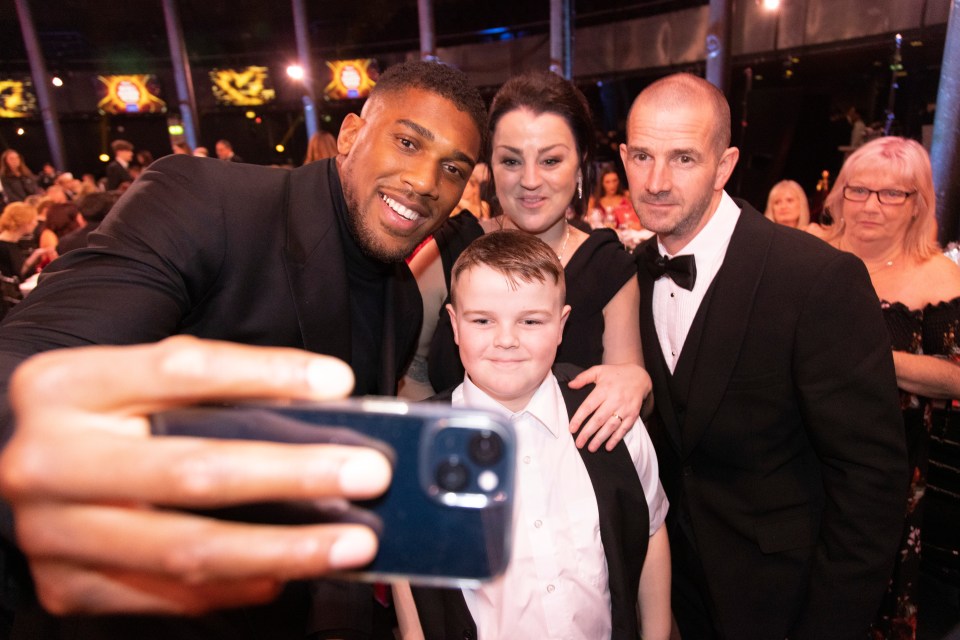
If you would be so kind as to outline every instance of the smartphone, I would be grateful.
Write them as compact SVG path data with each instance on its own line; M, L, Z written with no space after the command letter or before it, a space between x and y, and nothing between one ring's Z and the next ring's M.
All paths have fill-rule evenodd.
M350 503L344 501L265 503L202 511L204 515L232 520L289 525L330 522L359 522L372 527L379 535L379 552L369 566L345 575L359 579L382 581L402 579L423 585L473 587L504 572L510 555L516 443L512 425L505 416L438 403L409 403L391 398L364 398L332 403L244 404L191 407L151 415L151 433L156 436L190 436L297 443L326 443L375 447L393 462L393 481L385 494L373 500Z

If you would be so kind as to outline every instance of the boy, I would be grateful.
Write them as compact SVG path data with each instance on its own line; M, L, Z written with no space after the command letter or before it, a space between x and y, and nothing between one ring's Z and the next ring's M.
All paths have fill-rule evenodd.
M640 422L612 452L578 450L568 431L569 418L590 389L573 391L565 383L576 374L567 364L551 369L570 308L566 305L563 267L547 245L532 235L514 230L482 235L460 256L452 270L450 315L467 378L452 392L452 404L510 411L517 433L518 461L513 554L506 574L478 589L445 593L437 604L437 590L414 590L426 637L530 638L535 637L638 638L636 607L638 601L644 638L668 638L670 629L669 584L669 551L663 523L668 505L658 478L658 468L653 446Z

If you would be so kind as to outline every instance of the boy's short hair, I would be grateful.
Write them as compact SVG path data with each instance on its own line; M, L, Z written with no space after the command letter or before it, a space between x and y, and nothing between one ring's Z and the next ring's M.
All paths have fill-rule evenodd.
M460 276L469 269L479 266L486 266L504 275L511 285L516 285L517 280L528 283L537 282L544 283L549 277L560 288L561 299L565 301L565 280L563 267L559 259L550 247L534 235L516 230L502 230L487 233L473 241L456 260L451 273L450 293L451 303L455 304L456 289Z

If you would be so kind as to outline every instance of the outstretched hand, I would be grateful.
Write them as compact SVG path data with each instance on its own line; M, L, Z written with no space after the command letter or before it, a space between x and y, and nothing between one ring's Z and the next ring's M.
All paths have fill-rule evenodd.
M591 383L597 385L583 402L570 421L570 433L578 433L575 445L579 448L587 446L589 451L596 451L605 443L606 450L613 450L635 423L647 401L652 399L652 381L644 368L635 364L619 364L615 365L598 365L584 371L569 383L570 388L577 389Z
M220 521L178 510L276 500L366 499L383 493L391 479L390 462L373 449L327 445L298 445L176 437L150 438L148 414L211 399L273 398L330 399L347 396L354 382L349 367L336 359L291 349L253 347L177 337L153 345L125 347L90 347L49 352L29 359L13 375L9 395L16 417L15 433L0 458L0 491L13 509L18 544L29 561L40 601L52 613L135 613L198 614L212 609L264 602L273 598L286 581L364 565L373 559L378 546L374 532L360 525L271 526Z

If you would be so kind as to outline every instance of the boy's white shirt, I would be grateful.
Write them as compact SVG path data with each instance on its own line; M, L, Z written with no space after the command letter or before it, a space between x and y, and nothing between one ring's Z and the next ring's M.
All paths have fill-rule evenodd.
M510 414L517 433L517 465L512 556L506 574L476 590L464 590L465 601L477 626L480 640L527 638L598 638L611 636L611 611L607 566L599 531L599 511L592 484L570 432L567 410L556 377L550 372L523 411ZM659 473L654 448L639 418L624 439L642 484L650 514L650 536L662 526L669 505L659 481ZM474 384L469 377L452 394L452 405L508 411Z

